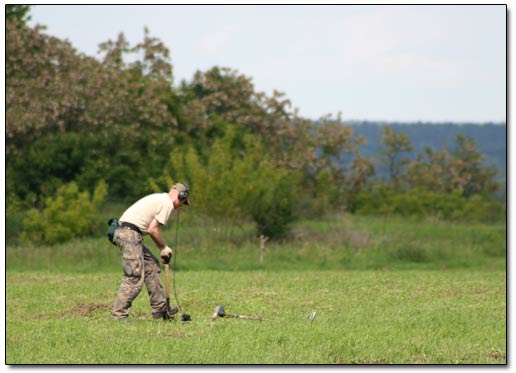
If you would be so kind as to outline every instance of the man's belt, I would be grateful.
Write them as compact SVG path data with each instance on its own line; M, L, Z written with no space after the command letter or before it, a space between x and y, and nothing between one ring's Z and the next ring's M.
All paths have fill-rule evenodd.
M135 225L131 223L127 222L121 222L120 220L119 225L132 230L135 231L141 235L143 235L140 229Z

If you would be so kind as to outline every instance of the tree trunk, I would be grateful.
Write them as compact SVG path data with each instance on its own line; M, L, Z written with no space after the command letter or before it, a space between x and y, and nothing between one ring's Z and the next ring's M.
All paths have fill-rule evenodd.
M269 237L265 236L262 233L260 236L260 263L263 263L265 254L265 244L268 239L269 241Z

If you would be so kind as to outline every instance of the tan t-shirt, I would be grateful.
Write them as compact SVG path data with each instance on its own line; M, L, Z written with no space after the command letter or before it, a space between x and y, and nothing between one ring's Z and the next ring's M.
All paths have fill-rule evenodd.
M144 233L146 233L148 227L154 218L161 224L165 225L167 222L174 207L172 202L167 193L155 193L142 198L136 202L125 211L119 220L125 222L131 223L135 225Z

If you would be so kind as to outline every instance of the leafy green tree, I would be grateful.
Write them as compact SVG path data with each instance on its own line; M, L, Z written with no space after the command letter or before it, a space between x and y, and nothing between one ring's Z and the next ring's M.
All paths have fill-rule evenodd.
M407 166L410 160L405 155L413 151L414 149L407 134L403 132L399 132L390 127L384 127L381 140L382 146L379 150L379 159L387 168L389 182L392 188L397 191L401 190L403 185Z
M31 5L10 4L12 5L5 5L5 16L6 20L12 19L15 18L24 25L26 22L31 20L31 16L29 14L30 9Z
M43 201L44 197L55 193L57 188L63 184L71 182L79 175L85 163L88 145L85 138L76 133L64 133L60 134L50 135L38 139L28 148L22 156L11 158L7 164L7 170L9 177L7 184L8 190L14 193L23 200L28 200L38 204Z
M275 164L266 154L263 143L255 136L246 133L240 140L236 126L228 126L223 137L215 141L203 157L191 145L172 150L170 163L161 180L152 179L151 183L156 190L163 189L159 185L164 181L169 184L174 180L186 180L195 196L196 211L214 217L234 222L243 219L253 219L257 226L257 233L272 237L277 237L288 232L288 226L297 216L295 211L298 201L297 189L299 178L295 174Z
M256 225L258 237L277 238L285 236L288 232L291 224L299 217L298 207L300 195L298 188L298 182L299 178L297 174L279 173L271 176L267 179L261 179L262 182L254 193L255 198L251 201L253 202L250 211L249 211Z

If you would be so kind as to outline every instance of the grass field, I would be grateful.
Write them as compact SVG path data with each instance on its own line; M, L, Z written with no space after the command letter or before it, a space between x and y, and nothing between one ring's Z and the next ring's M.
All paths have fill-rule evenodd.
M289 241L268 245L265 263L260 265L257 242L245 226L229 231L216 226L200 227L187 220L182 224L177 276L178 296L184 311L192 315L192 323L152 321L146 290L138 296L128 322L116 322L111 319L110 310L121 279L120 254L104 238L80 240L52 247L8 246L6 284L6 364L456 364L506 364L506 284L505 225L466 225L437 222L413 222L395 219L338 217L324 221L306 221L297 223ZM231 319L208 320L218 303L224 304L226 312L263 316L263 321ZM312 323L306 318L314 310L318 313ZM170 243L173 233L166 232Z

